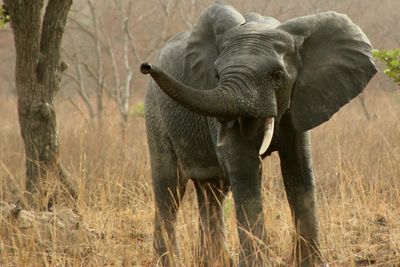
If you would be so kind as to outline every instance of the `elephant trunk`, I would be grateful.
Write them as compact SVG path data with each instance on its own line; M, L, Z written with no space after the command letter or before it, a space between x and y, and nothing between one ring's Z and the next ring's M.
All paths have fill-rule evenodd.
M199 114L212 117L227 118L235 118L241 116L237 98L233 94L229 94L225 86L221 85L211 90L201 90L186 86L158 67L147 63L143 63L140 68L141 72L144 74L150 74L154 80L163 91L173 99L190 110Z

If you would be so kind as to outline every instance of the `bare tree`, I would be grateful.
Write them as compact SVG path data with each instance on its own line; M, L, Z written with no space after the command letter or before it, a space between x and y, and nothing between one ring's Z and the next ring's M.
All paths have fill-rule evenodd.
M86 122L93 128L96 117L95 109L92 104L89 97L87 87L86 78L84 72L83 62L81 62L78 49L74 38L71 34L67 32L71 46L72 52L71 54L65 53L70 61L71 61L76 75L73 75L67 72L66 71L66 75L75 82L77 86L73 88L75 88L79 95L82 99L87 109L89 115L89 119L85 118ZM70 96L69 100L76 108L80 110L79 105L78 106ZM80 112L84 114L83 110Z
M113 72L115 77L114 82L114 91L108 91L118 105L119 109L122 119L122 131L123 137L126 137L126 123L128 122L129 114L129 108L130 90L131 84L133 77L133 72L131 68L129 56L129 43L131 48L133 56L134 54L139 61L140 57L137 52L132 35L129 29L129 17L132 7L132 1L129 1L127 7L123 6L120 0L115 0L115 3L119 11L121 20L122 21L121 25L123 32L123 55L124 75L125 79L122 83L118 76L118 72L116 68L116 64L112 46L109 46L109 53L112 60Z
M94 30L94 34L95 38L94 37L97 59L96 67L97 69L97 88L96 92L97 100L97 113L99 128L103 128L103 112L104 106L103 102L104 86L104 70L102 56L102 51L100 37L100 32L99 17L93 0L88 0L88 5L89 3L91 13Z
M16 52L16 66L15 73L18 102L18 113L21 132L25 147L26 159L26 188L30 193L40 192L42 182L45 182L48 176L57 176L68 190L72 196L76 198L76 193L69 182L60 162L59 151L59 140L57 130L55 110L53 100L59 88L61 76L67 65L61 60L60 49L63 32L72 0L49 0L43 16L42 11L44 4L44 0L27 0L21 1L5 0L5 5L10 15L10 21L14 36Z
M129 104L132 94L132 85L134 80L135 66L153 55L169 37L168 33L171 17L177 10L176 6L181 0L158 0L160 4L161 18L165 23L159 25L158 30L150 29L161 34L152 34L151 45L139 48L137 46L137 37L131 30L154 11L154 7L149 8L150 12L135 10L132 0L125 1L115 0L106 4L87 0L87 4L89 8L89 18L90 22L82 20L81 11L77 12L78 16L71 17L75 30L89 38L92 48L91 54L93 57L85 59L83 51L79 51L79 45L75 43L74 33L68 34L70 41L70 50L66 53L70 61L75 67L67 74L77 84L77 90L87 108L91 119L96 118L101 121L103 106L103 95L110 97L117 105L121 120L122 132L125 136L126 125L129 119ZM89 96L85 79L86 74L95 88L97 108L96 114L92 113L93 109ZM105 5L110 13L117 19L108 24L108 16L103 14ZM117 32L109 33L112 25ZM140 16L132 15L133 12L140 13ZM188 23L191 18L187 17ZM197 2L193 0L192 5Z

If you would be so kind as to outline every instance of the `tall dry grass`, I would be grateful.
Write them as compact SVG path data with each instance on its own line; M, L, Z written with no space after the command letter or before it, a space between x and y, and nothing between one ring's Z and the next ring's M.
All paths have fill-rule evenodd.
M314 168L317 180L321 233L321 249L327 262L334 266L360 266L369 262L377 266L400 266L400 134L400 92L368 91L365 97L374 119L367 122L357 98L332 119L312 132ZM80 215L99 236L94 242L91 254L81 258L70 255L57 245L63 241L54 237L53 247L39 246L40 240L33 239L22 247L15 242L8 248L4 239L0 238L0 265L7 266L148 266L152 266L152 229L154 212L147 150L143 118L131 118L128 129L128 137L125 141L121 138L118 115L110 108L107 112L104 131L99 134L90 129L79 112L75 111L66 101L58 104L58 119L63 163L78 186L79 196L76 205ZM275 153L264 161L264 175L263 186L266 226L269 232L270 247L274 265L287 266L290 262L293 227L280 173L279 159ZM17 122L15 100L2 98L0 104L0 158L1 198L10 201L14 200L19 189L24 187L24 153ZM197 251L198 221L197 206L192 185L190 183L179 214L177 230L181 251L178 261L182 266L194 266L193 258ZM235 224L232 198L228 197L224 204L230 253L236 258L239 250Z

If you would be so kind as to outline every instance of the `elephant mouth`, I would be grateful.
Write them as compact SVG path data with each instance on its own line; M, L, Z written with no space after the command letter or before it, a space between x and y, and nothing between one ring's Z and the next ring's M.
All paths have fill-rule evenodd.
M263 155L267 150L271 143L274 131L274 121L275 123L274 117L268 117L267 119L266 117L265 124L263 140L261 146L259 150L259 155Z
M275 120L273 116L265 118L264 125L264 130L263 139L259 150L259 154L260 156L264 154L266 152L270 145L273 137ZM235 122L231 121L227 123L222 123L218 129L217 140L217 146L220 147L224 146L226 141L226 137L227 129L232 128ZM240 120L238 124L241 124ZM247 135L243 133L242 131L242 134Z

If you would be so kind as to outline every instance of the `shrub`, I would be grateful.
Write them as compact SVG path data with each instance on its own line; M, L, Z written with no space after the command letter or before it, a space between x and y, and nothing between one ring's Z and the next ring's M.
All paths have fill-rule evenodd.
M373 55L374 57L379 59L385 63L386 67L384 71L384 73L396 83L400 86L400 49L388 50L379 50L375 49L374 51L373 49Z

